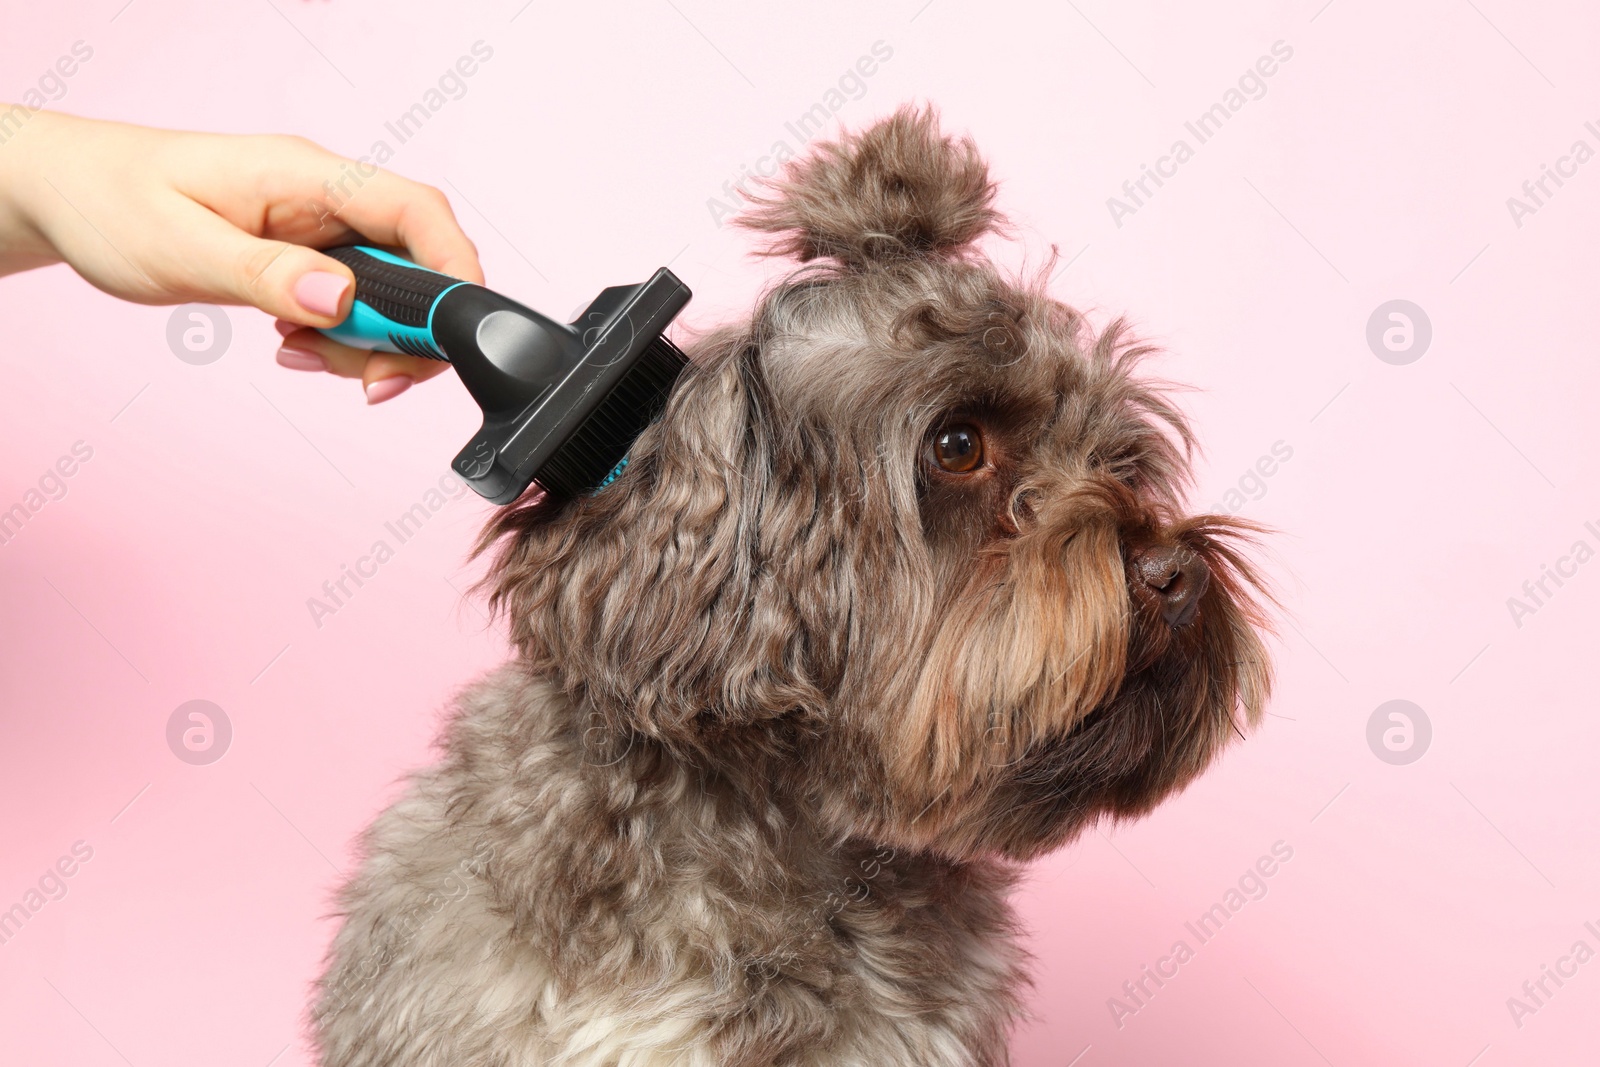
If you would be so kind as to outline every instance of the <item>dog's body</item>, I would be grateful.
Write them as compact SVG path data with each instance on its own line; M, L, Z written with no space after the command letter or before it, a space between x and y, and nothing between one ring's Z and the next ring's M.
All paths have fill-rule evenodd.
M476 686L446 735L449 757L372 827L368 844L376 860L348 889L349 922L341 936L343 966L326 981L322 1006L325 1062L337 1064L584 1065L859 1064L959 1065L1003 1061L1005 1031L1021 976L1004 899L1010 869L996 860L957 865L926 855L900 855L865 841L826 843L804 813L748 783L714 782L638 747L604 767L587 760L568 698L514 665Z
M940 138L931 115L905 111L798 164L745 224L777 235L775 252L832 262L804 269L765 297L750 321L712 334L616 484L587 499L525 502L498 517L484 543L501 546L489 583L521 656L464 696L444 739L445 758L372 827L313 1017L325 1067L1000 1065L1027 977L1005 899L1019 862L1058 846L1101 817L1137 816L1190 780L1263 705L1268 675L1248 568L1229 542L1226 520L1181 517L1188 433L1175 409L1130 373L1140 354L1114 327L1093 338L1077 314L979 260L971 244L996 225L987 173L971 145Z

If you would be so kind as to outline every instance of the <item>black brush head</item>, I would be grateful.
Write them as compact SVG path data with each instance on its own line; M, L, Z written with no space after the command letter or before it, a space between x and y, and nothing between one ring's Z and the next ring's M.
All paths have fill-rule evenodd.
M642 285L606 288L571 324L560 324L479 286L461 285L441 295L433 312L432 331L484 413L483 427L454 460L453 468L480 494L497 504L510 504L536 482L553 498L571 498L604 485L637 437L659 414L673 385L689 361L663 334L692 294L664 267Z
M586 419L532 476L551 497L565 499L596 490L608 482L634 441L661 412L675 382L688 363L687 357L667 338L659 335L644 348L637 360Z

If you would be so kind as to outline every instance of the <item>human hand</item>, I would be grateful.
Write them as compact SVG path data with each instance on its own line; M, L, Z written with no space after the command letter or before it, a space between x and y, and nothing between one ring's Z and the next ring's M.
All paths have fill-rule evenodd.
M354 163L299 137L222 135L161 130L36 111L0 150L0 274L63 261L101 290L141 304L175 304L189 301L252 305L276 317L284 342L277 361L285 366L361 379L370 404L383 401L446 368L442 362L344 347L309 328L340 323L352 307L353 276L348 267L314 250L358 239L403 248L418 264L470 281L484 281L474 245L460 229L442 192L369 165Z

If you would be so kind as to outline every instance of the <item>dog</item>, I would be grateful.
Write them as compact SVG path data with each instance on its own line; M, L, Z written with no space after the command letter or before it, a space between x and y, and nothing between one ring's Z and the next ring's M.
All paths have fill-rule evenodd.
M970 140L943 135L933 109L906 107L866 129L817 146L752 197L741 224L765 236L765 253L800 261L744 318L691 344L692 363L613 485L580 499L527 498L498 514L483 533L488 600L508 623L516 658L463 694L441 737L442 756L368 831L310 1016L323 1067L999 1066L1028 983L1027 959L1007 897L1024 862L1065 844L1099 820L1141 816L1192 779L1259 718L1270 687L1265 589L1249 561L1256 528L1225 517L1184 514L1194 437L1177 406L1136 370L1148 351L1120 320L1099 332L1034 282L1008 278L976 246L1005 231L986 164Z

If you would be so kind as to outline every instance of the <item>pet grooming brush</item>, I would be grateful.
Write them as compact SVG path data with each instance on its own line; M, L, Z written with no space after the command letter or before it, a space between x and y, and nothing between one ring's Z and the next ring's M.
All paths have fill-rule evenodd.
M567 498L603 487L621 470L632 443L657 415L688 359L663 333L692 296L690 290L664 266L643 284L605 288L571 324L561 324L486 288L417 266L404 258L373 247L354 245L325 250L355 272L355 302L345 322L320 332L347 345L450 362L484 414L482 427L454 459L452 468L478 493L499 506L513 502L535 481L552 497Z

